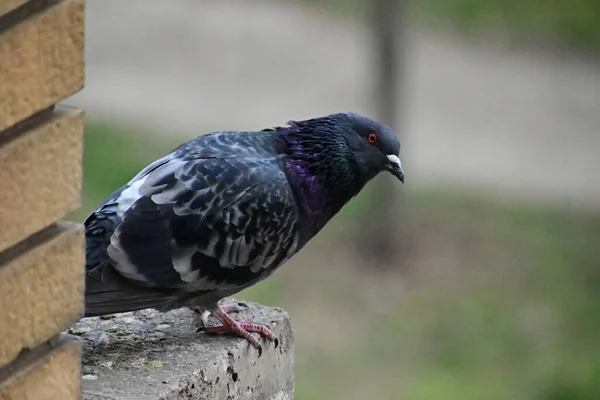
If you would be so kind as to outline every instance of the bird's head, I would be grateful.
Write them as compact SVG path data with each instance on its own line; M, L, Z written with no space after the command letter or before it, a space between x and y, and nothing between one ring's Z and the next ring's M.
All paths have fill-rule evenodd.
M401 146L398 138L391 128L374 120L352 113L335 114L329 117L337 121L338 128L340 132L345 138L349 147L352 151L351 156L365 178L370 179L380 172L387 171L404 183L405 176L399 156Z
M290 128L282 128L278 130L276 150L286 156L286 168L291 177L292 183L298 187L312 210L328 210L335 212L352 197L358 194L365 184L381 172L388 171L404 183L404 173L399 157L400 141L392 129L376 121L354 113L337 113L326 116L299 121L289 121Z
M313 169L318 166L323 167L330 171L351 171L354 179L359 180L365 183L381 172L388 171L403 183L405 178L399 156L401 144L398 138L391 128L374 120L355 113L337 113L326 116L300 121L289 121L292 127L290 147L298 149L295 153L305 160L310 159Z

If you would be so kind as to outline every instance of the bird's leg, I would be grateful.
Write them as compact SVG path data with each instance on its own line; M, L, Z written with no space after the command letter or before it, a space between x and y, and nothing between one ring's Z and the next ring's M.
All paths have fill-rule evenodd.
M262 354L262 347L257 338L253 336L251 332L255 332L266 337L268 341L275 342L275 347L278 347L278 340L271 330L265 326L253 323L248 319L241 322L237 322L222 309L225 307L219 307L212 314L222 322L222 326L210 327L199 329L209 333L232 333L249 341L252 346L259 350L259 355Z
M193 310L198 313L200 314L201 321L204 327L207 327L208 325L208 318L211 314L210 311L199 306L196 306Z
M233 302L228 304L227 304L220 307L223 311L227 313L238 312L243 311L248 306L242 302ZM204 327L208 327L208 318L212 313L208 310L199 306L193 307L193 311L199 313L202 322Z

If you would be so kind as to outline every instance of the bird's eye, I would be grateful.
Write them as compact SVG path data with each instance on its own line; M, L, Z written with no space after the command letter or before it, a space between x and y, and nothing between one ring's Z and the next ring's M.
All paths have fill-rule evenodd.
M377 135L374 133L369 133L367 137L367 141L371 144L375 144L377 141Z

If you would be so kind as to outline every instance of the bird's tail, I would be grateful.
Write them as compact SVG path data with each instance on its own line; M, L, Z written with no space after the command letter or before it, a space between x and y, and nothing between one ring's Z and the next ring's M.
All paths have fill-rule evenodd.
M137 286L126 280L117 272L108 261L97 266L87 273L86 277L85 300L85 312L84 317L90 317L134 311L149 308L162 309L173 301L173 297L166 293L148 288Z

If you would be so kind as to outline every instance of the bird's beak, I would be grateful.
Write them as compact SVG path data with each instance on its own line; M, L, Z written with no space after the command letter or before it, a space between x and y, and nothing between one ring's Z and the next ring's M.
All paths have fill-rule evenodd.
M386 165L386 167L390 173L396 177L403 183L404 183L405 177L401 162L398 156L391 154L392 155L387 155L388 161Z

